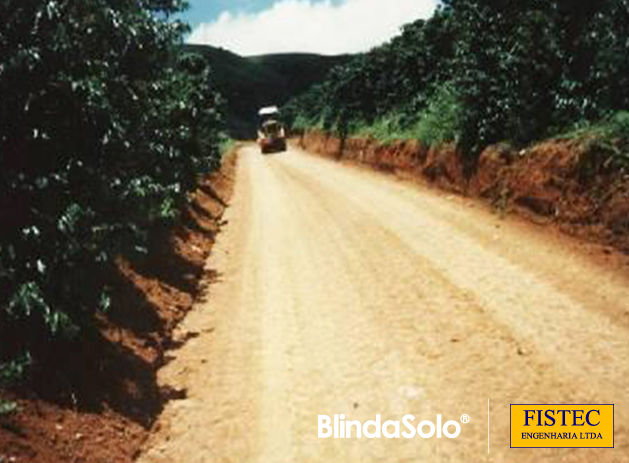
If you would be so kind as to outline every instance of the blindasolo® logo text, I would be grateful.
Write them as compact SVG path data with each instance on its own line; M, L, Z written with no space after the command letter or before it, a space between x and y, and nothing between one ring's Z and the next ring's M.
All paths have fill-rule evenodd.
M510 423L512 448L610 448L614 447L614 404L601 405L582 404L574 405L535 404L511 404Z

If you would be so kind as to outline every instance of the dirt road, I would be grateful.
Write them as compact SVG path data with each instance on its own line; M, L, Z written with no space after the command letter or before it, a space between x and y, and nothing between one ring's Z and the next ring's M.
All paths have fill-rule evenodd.
M502 220L479 203L296 151L262 157L253 146L242 149L234 200L207 271L218 271L218 281L182 326L180 336L191 338L162 372L162 383L187 392L186 398L170 402L140 462L328 463L373 462L629 462L629 272L623 258L513 218ZM615 403L615 449L509 449L509 407L510 403ZM342 414L351 420L400 419L409 412L422 420L458 420L464 413L472 417L456 439L318 439L316 416Z

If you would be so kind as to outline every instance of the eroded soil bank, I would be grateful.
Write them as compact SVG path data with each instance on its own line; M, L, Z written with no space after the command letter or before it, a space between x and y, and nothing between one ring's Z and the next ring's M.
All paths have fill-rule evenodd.
M59 346L47 359L39 359L32 369L30 379L3 398L16 400L19 412L0 418L0 463L58 463L62 462L125 463L134 461L154 422L168 401L179 397L180 391L160 387L156 377L158 369L170 360L168 351L179 346L172 336L175 328L212 283L214 276L203 269L223 221L222 217L232 192L235 172L236 152L227 155L221 169L202 182L176 227L153 231L148 255L141 259L119 258L107 279L113 292L112 307L98 321L95 332L83 334L81 339Z
M309 131L300 137L299 144L304 149L341 160L348 160L371 166L377 169L408 175L426 180L442 188L462 194L484 198L501 212L516 211L537 220L541 219L558 225L565 231L616 246L625 252L629 252L629 178L608 166L606 154L593 144L577 140L555 140L543 142L524 150L518 151L503 145L490 146L481 153L477 167L471 175L466 174L461 154L451 145L429 148L419 141L409 140L383 144L375 140L350 138L346 140L317 131Z

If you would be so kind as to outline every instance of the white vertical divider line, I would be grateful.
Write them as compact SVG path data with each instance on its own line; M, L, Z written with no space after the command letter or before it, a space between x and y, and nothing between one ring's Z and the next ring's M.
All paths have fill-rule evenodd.
M487 407L488 413L488 455L489 453L489 414L490 410L489 409L489 397L488 399L488 409Z

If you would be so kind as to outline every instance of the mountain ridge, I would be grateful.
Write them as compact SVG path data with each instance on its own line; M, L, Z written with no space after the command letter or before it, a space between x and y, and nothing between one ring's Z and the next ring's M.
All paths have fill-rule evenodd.
M202 55L209 63L216 87L226 100L227 106L227 125L230 135L235 138L251 138L255 136L256 114L260 107L272 105L281 106L294 97L304 92L314 85L323 81L333 67L346 63L351 59L353 55L322 55L311 53L284 53L248 56L242 56L228 50L207 45L187 44L183 46L183 52L192 52Z

